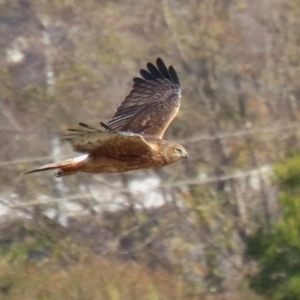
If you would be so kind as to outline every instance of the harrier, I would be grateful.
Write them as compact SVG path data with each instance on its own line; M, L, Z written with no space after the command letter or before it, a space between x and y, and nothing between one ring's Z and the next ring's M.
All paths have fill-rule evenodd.
M81 129L69 129L70 133L64 136L63 140L68 141L76 152L83 153L80 156L60 162L49 164L25 173L30 173L54 169L59 169L55 174L56 177L71 175L78 172L95 173L115 173L133 170L166 166L177 161L183 157L188 159L188 154L182 145L162 139L165 131L179 110L181 93L179 80L175 70L171 65L168 69L162 60L158 58L155 65L151 63L147 64L147 70L140 70L141 78L134 78L132 89L119 106L108 124L100 123L104 129L100 130L79 122Z

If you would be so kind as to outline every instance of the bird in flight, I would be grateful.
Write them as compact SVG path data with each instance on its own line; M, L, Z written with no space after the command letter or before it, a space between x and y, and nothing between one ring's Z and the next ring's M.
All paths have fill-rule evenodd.
M76 152L83 153L80 156L59 162L45 165L36 169L26 172L24 174L54 169L59 169L55 174L56 177L71 175L78 172L95 173L118 173L133 170L166 166L177 161L182 157L189 158L185 148L180 144L162 139L165 132L171 122L175 117L179 109L181 93L179 80L175 70L171 65L167 68L162 59L158 58L155 65L151 63L147 64L147 70L140 70L141 78L133 78L134 83L131 90L119 106L108 124L100 123L103 129L98 129L79 122L81 129L69 129L70 133L63 136L63 140L68 141Z

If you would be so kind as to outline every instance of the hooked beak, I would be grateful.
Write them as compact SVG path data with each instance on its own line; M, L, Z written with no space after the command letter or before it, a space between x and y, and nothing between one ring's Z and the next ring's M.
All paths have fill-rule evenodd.
M189 159L189 157L187 153L184 153L183 157L187 159Z

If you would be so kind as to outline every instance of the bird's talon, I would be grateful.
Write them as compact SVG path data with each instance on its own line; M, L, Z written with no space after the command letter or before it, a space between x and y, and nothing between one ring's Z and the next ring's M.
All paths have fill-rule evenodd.
M62 171L57 171L59 172L55 172L54 175L57 179L58 178L61 177Z

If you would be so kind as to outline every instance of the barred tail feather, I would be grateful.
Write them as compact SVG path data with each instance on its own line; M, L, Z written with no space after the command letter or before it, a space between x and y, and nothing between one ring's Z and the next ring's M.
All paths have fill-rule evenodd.
M73 174L80 170L78 169L87 158L89 154L85 154L74 158L59 162L55 163L48 164L32 170L23 173L21 174L26 174L44 171L55 169L60 169L56 174L55 172L55 176L59 177Z

